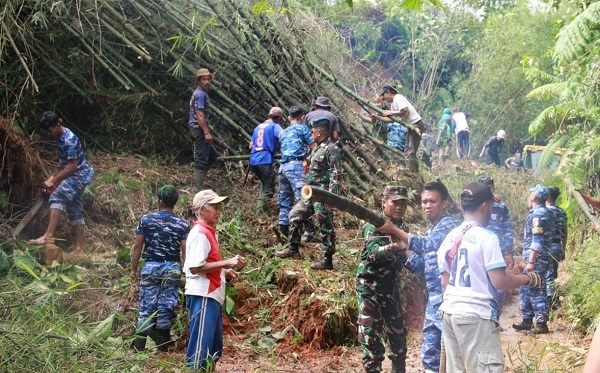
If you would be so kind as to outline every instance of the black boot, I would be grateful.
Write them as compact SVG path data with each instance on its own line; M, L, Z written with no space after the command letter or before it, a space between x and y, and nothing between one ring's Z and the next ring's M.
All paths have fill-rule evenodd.
M289 235L289 225L285 225L281 224L279 226L279 230L282 236L287 238Z
M291 243L289 247L283 250L275 252L275 255L280 258L288 258L292 257L296 258L300 258L301 256L299 252L299 247L297 243Z
M321 261L315 262L311 264L311 268L316 270L320 270L333 269L333 265L331 256L325 256Z
M516 324L513 324L512 326L515 330L524 331L529 330L532 328L533 324L532 319L523 319L520 323Z
M160 352L167 352L170 341L170 329L156 329L157 335L157 350Z
M406 351L402 352L404 353L400 353L393 359L392 360L392 366L391 373L405 373L406 371Z
M144 335L139 334L141 335L136 335L136 337L132 342L130 346L136 352L146 351L146 345L147 337L148 336Z
M546 334L550 332L546 323L542 323L538 322L532 329L528 331L528 334L534 334L532 335L542 334Z

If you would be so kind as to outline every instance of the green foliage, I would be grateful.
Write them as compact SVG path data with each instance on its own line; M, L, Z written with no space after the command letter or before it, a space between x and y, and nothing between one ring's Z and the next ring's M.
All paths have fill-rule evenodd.
M600 35L600 1L596 1L591 3L558 33L557 39L553 55L557 60L559 64L569 63L579 56L585 51L590 51L590 49L598 51L598 46L594 47L594 41L598 39Z

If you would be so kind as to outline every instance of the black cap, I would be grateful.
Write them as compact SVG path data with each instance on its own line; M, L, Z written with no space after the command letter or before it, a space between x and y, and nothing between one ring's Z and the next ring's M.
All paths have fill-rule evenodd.
M312 128L317 128L325 126L329 127L330 125L330 120L324 117L322 117L313 120L309 122L309 126Z
M463 190L460 196L463 209L472 210L478 207L483 203L487 201L493 200L494 197L489 187L482 183L469 183Z
M378 92L378 96L382 96L385 92L390 91L394 91L392 92L397 93L396 87L395 89L392 85L388 84L385 84Z

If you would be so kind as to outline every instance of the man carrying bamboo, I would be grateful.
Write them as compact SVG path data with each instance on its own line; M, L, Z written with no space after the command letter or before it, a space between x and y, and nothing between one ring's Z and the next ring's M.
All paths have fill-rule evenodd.
M268 118L254 129L250 144L251 153L249 161L250 168L254 174L258 177L261 182L258 203L258 213L266 213L268 209L269 203L275 191L275 182L276 174L273 165L273 156L279 145L279 138L283 130L280 124L284 117L284 113L282 109L278 107L272 107L269 112Z
M301 239L302 225L314 211L313 221L318 225L321 241L321 247L323 254L323 259L310 265L312 269L333 269L332 257L335 252L335 234L333 224L333 211L326 205L319 202L312 202L301 200L294 207L290 213L289 218L290 223L289 230L289 247L282 251L278 251L274 254L281 258L300 257L299 246ZM337 194L339 187L338 181L339 173L339 164L341 157L339 148L330 140L330 121L326 118L318 118L308 123L311 127L313 138L318 145L310 157L310 166L307 178L309 185L314 185L333 193Z
M384 85L379 92L379 96L382 96L384 100L390 103L390 110L383 111L383 116L375 115L372 116L373 120L378 120L389 123L395 122L390 116L398 116L406 124L413 126L421 131L424 131L424 125L419 114L407 98L397 92L397 91L392 85ZM417 152L421 139L421 134L413 130L409 130L406 136L404 152L408 163L409 170L413 172L418 172L418 167Z
M218 155L216 150L213 145L213 139L208 126L210 100L207 92L210 86L213 76L207 68L200 68L195 75L197 86L190 100L189 106L190 110L188 123L191 136L194 142L194 170L193 179L195 187L198 191L204 189L204 180L210 166L215 163Z

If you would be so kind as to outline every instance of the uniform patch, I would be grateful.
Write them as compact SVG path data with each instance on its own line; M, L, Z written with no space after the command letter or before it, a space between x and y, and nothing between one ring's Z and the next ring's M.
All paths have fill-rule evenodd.
M532 228L532 233L535 234L542 234L544 231L545 230L541 227L536 227Z
M539 218L533 218L532 223L533 227L537 227L539 224Z

